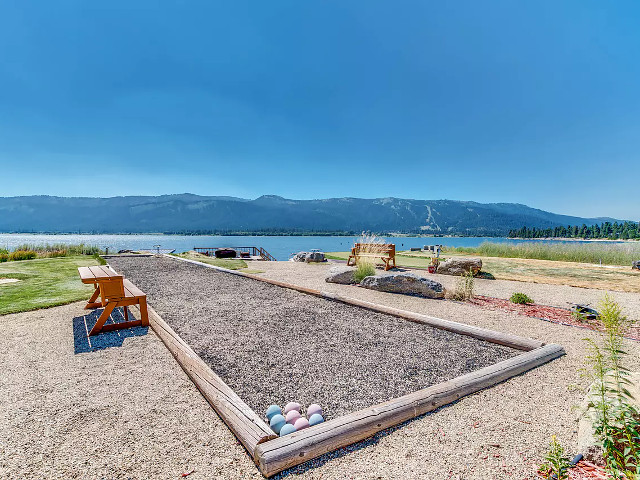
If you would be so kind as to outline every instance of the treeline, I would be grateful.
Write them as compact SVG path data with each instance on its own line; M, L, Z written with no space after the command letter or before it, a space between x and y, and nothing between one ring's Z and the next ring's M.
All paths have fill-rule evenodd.
M640 223L632 222L606 222L599 224L588 226L584 224L581 226L559 226L552 228L541 229L533 227L525 227L515 230L509 230L509 238L565 238L588 239L609 239L613 240L618 239L626 240L633 239L640 239Z
M163 231L162 233L168 235L176 235L199 236L203 235L228 236L352 236L357 235L361 232L349 231L324 231L296 229L277 229L248 230L218 229L212 230L203 229L193 230L185 230Z

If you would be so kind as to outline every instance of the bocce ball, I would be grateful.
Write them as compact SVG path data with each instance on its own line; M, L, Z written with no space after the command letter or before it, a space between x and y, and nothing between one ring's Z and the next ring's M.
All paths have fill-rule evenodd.
M279 434L281 437L287 435L296 431L296 429L294 425L290 424L285 424L281 429Z
M321 407L317 404L310 404L306 411L307 417L311 418L310 417L315 414L323 415L323 412Z
M324 421L323 417L319 414L316 413L316 414L311 415L309 419L309 425L312 426L322 423Z
M296 429L296 431L299 431L309 427L310 426L309 422L306 418L302 417L300 418L299 418L295 421L294 426Z
M286 423L291 424L293 425L300 417L301 419L301 414L296 410L290 410L286 415Z
M285 417L280 414L276 414L271 418L270 422L270 426L273 431L278 434L279 434L282 428L286 423Z
M278 414L282 414L281 408L277 405L270 405L266 411L266 417L270 422L272 418L272 417Z
M301 406L299 403L295 402L290 402L285 406L284 413L285 415L291 411L293 410L298 411L300 410Z

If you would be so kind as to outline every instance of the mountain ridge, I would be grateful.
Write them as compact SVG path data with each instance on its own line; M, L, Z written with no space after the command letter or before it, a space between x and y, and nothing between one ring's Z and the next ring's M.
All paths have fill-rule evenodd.
M245 232L280 231L350 232L371 231L379 233L421 233L467 235L505 235L510 230L524 226L542 228L619 221L608 217L589 218L557 214L517 203L481 203L472 201L403 199L395 197L365 199L350 197L304 200L289 199L276 195L263 195L253 200L227 196L204 196L187 193L150 196L84 197L65 197L44 195L11 197L0 197L0 232L69 233L124 233L179 232L189 233L241 231Z

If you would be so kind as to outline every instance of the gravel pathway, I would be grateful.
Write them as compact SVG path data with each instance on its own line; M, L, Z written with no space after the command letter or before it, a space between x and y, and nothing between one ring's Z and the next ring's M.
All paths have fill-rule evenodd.
M272 403L283 405L290 401L297 401L303 404L318 403L324 407L327 418L332 418L388 400L484 367L518 354L516 350L359 308L200 266L167 258L112 258L110 264L146 292L150 303L158 312L212 369L240 395L252 409L260 414Z

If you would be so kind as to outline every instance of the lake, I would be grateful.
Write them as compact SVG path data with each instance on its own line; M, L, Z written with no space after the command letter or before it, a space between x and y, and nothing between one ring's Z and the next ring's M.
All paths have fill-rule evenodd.
M279 260L287 260L291 254L304 250L317 249L327 252L349 250L357 239L357 236L350 237L346 236L199 236L150 234L142 235L98 235L76 234L53 235L33 234L0 234L0 248L13 249L20 244L78 244L83 243L87 245L97 246L103 249L108 248L111 254L121 250L151 249L158 244L163 249L174 249L178 252L188 251L196 247L226 247L257 246L262 247ZM435 244L472 247L486 241L519 243L541 241L539 240L514 240L501 237L382 237L390 243L395 243L398 250L407 250L412 247ZM562 243L562 241L544 240L550 243Z

